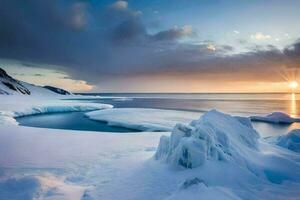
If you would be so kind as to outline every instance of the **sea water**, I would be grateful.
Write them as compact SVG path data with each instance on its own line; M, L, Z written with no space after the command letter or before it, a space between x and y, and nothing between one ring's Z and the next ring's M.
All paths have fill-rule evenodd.
M294 117L299 117L300 111L300 94L288 93L264 94L182 94L136 93L97 93L89 95L100 96L101 98L88 98L73 99L73 101L77 101L112 104L116 108L155 108L162 109L183 110L193 112L198 112L199 116L210 109L216 109L229 114L242 116L265 115L277 111L285 112ZM115 132L130 132L134 131L119 127L112 127L103 122L99 122L93 121L85 117L83 113L61 113L57 114L50 114L25 117L18 119L20 125L29 126L51 128L56 128L80 130L104 131ZM291 125L275 124L270 124L259 122L253 122L253 125L263 137L286 134L289 131L296 128L300 128L300 124L298 122Z

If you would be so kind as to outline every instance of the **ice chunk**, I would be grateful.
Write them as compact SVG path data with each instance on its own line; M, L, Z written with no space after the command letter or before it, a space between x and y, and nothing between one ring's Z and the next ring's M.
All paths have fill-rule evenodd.
M162 136L155 157L157 160L161 160L176 165L180 165L186 168L194 168L203 165L208 160L222 161L227 160L233 160L237 162L243 163L244 155L242 155L244 149L257 150L257 144L258 134L249 124L244 118L236 118L226 114L213 110L206 113L197 120L192 121L189 125L177 124L173 130L170 137Z

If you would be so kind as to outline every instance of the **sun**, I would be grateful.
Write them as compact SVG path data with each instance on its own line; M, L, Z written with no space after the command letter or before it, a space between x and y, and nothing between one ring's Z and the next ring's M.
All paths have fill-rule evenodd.
M296 89L298 86L298 82L294 81L290 82L289 83L289 87L292 89Z

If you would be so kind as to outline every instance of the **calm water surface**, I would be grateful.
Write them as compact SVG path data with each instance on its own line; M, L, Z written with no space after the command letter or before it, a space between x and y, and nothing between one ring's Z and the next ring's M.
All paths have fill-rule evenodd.
M106 103L114 105L115 108L155 108L166 109L183 110L202 113L211 109L216 109L230 114L243 116L260 115L264 115L276 111L284 112L296 117L300 117L300 94L215 94L138 94L134 93L128 94L121 93L117 94L107 93L102 94L92 94L103 98L72 99L74 101L85 101L97 103ZM20 125L50 128L57 128L79 130L90 130L116 132L131 132L132 130L119 127L113 127L109 126L105 123L93 121L85 117L83 113L61 113L59 114L52 114L24 117L17 120L22 124ZM268 136L284 134L293 129L300 128L300 123L295 123L291 125L284 125L270 124L258 122L254 122L253 125L259 131L262 136Z
M106 93L102 94L93 94L95 95L99 95L107 99L86 99L86 101L112 104L116 107L127 107L150 108L155 108L170 109L183 110L198 111L203 112L212 109L217 109L224 112L237 115L247 116L261 114L267 114L276 111L286 112L292 116L300 116L300 94L291 94L287 93L273 94L138 94L134 93L128 94L119 93L119 94ZM115 100L114 97L120 97Z
M61 129L78 130L93 131L114 132L118 132L122 133L129 132L139 132L136 130L121 127L111 126L104 122L95 121L91 120L84 115L84 112L70 112L66 113L58 113L44 114L34 115L16 118L20 125L34 127L46 128Z

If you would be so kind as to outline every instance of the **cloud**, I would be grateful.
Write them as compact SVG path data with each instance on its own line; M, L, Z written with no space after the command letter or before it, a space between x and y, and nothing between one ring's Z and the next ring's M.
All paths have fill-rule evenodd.
M260 33L262 32L259 32L255 33L256 34L250 36L251 39L260 40L266 40L271 38L271 36L266 34Z
M163 77L170 76L180 80L188 76L198 80L249 80L278 81L282 79L277 73L283 69L300 68L300 42L298 41L282 50L277 49L272 46L257 46L244 53L233 53L233 46L218 44L214 41L201 41L197 43L185 42L185 38L193 37L198 34L191 26L175 27L163 30L159 30L155 33L149 32L147 23L143 21L143 16L136 10L131 9L126 1L118 1L100 8L96 6L92 7L89 1L80 1L74 0L64 1L63 7L60 0L28 0L27 9L23 9L18 0L1 0L0 5L0 55L4 57L51 64L48 68L65 72L69 75L70 79L85 80L87 85L102 85L111 80L129 80L135 77ZM256 40L266 40L272 37L261 33L256 33L252 38ZM245 40L239 42L247 44Z
M117 1L110 6L112 9L120 10L124 10L128 8L128 3L125 1L120 0L118 1Z
M185 37L192 36L194 33L192 26L187 25L180 28L176 26L175 27L168 30L161 31L151 36L155 40L173 40L180 39Z
M81 29L85 28L86 25L87 27L88 22L87 5L86 3L78 2L77 2L70 6L68 16L66 20L66 23L72 28L80 30Z
M122 22L112 29L112 38L115 42L119 42L131 40L134 40L140 37L146 36L146 32L145 28L138 19L130 19Z
M207 47L207 49L212 51L216 51L216 47L212 44L208 44Z

